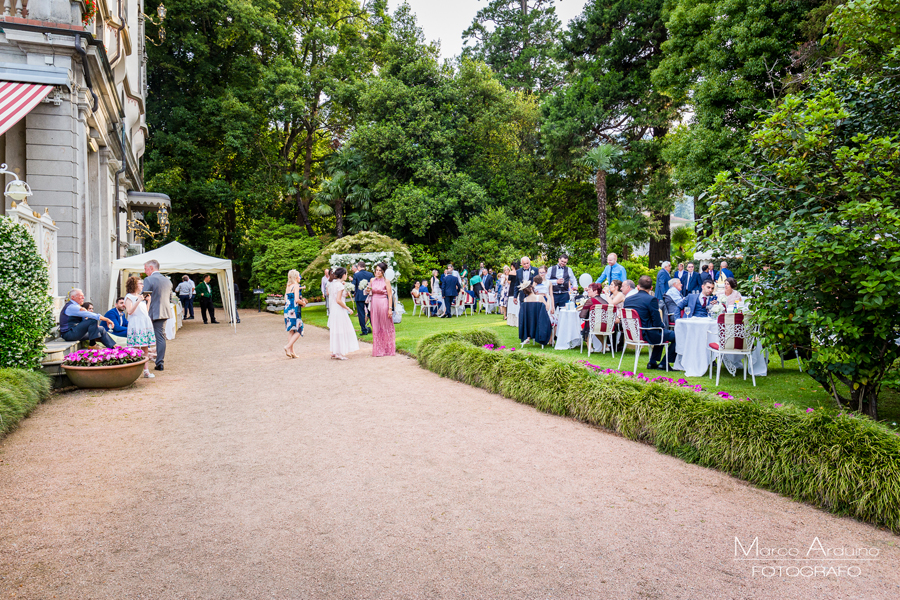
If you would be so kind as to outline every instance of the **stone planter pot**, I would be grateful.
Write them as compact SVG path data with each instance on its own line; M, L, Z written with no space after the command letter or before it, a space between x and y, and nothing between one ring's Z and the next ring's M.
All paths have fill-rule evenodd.
M128 387L141 375L145 364L150 358L146 358L139 362L121 365L84 367L80 366L61 365L71 382L79 388L104 388L108 389Z

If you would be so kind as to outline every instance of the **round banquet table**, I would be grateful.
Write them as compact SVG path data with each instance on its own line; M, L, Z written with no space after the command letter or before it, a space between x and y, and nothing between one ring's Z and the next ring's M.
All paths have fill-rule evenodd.
M716 320L711 318L701 318L691 317L677 320L675 324L676 345L677 355L674 368L679 371L684 371L686 377L698 377L706 375L709 369L709 343L718 341L718 332ZM767 375L767 364L760 346L757 342L751 355L754 375L758 377ZM733 376L741 365L742 355L725 355L725 367Z
M554 348L557 350L566 350L580 347L582 341L581 330L582 319L580 318L578 310L561 309L556 311L558 317L558 321L556 333L556 342ZM593 340L592 351L601 352L603 347L598 339L594 336Z

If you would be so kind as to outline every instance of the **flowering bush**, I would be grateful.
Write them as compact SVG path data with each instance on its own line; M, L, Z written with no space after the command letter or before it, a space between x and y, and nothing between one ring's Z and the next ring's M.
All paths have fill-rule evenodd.
M52 327L52 302L49 292L49 273L45 262L40 254L33 238L25 227L5 217L0 217L0 368L6 367L31 369L39 367L44 349L44 339Z
M488 350L505 350L516 351L516 347L511 347L507 348L506 346L497 346L494 344L486 344L482 346L482 347Z
M630 371L621 371L613 369L605 369L599 366L591 364L585 360L577 361L577 362L593 372L602 375L619 375L625 378L632 378L638 381L647 382L657 382L670 384L697 392L709 391L698 385L693 385L681 378L676 381L672 378L664 376L658 376L651 379L642 373L636 374ZM750 401L750 398L739 399L724 391L719 391L715 395L728 400L736 399L742 401ZM774 406L781 406L777 404Z
M80 350L66 356L64 360L64 365L70 366L89 367L96 367L122 365L139 362L144 359L144 353L141 349L128 347L115 347L110 349L106 348Z

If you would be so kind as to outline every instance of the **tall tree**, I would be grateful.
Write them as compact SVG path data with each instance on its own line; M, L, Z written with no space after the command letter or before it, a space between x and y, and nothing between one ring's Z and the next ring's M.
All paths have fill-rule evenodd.
M552 90L559 82L559 69L555 59L557 41L560 29L560 22L556 14L553 0L489 0L487 6L479 10L472 24L463 34L463 40L474 40L474 45L464 47L463 56L483 61L492 67L506 87L523 92L545 94Z
M830 0L666 0L664 16L670 37L663 45L664 57L653 76L655 84L678 103L691 106L687 123L672 132L664 156L673 167L673 173L681 189L691 196L700 196L719 171L733 168L742 154L751 122L756 118L757 110L780 96L785 89L806 66L801 53L804 44L820 35L824 18L836 2ZM701 202L697 210L701 216L705 210Z
M596 197L597 201L597 233L600 245L600 256L606 256L607 252L607 173L613 166L615 162L622 154L622 149L613 144L602 143L587 152L580 162L594 172Z
M191 245L235 259L249 219L269 211L271 199L279 196L279 181L266 168L266 162L275 158L276 150L267 137L269 125L265 112L260 110L257 87L261 74L291 42L287 33L276 17L277 4L261 1L236 3L222 0L173 0L167 2L166 37L159 45L149 44L147 117L150 133L145 162L147 188L164 192L172 197L172 235Z
M565 59L566 86L544 104L545 119L542 132L549 149L557 161L565 165L599 144L618 144L626 151L622 159L621 187L616 191L622 204L630 206L636 214L649 213L650 249L651 265L667 259L670 253L668 218L674 203L668 168L661 155L662 142L677 112L672 99L660 93L650 79L662 56L661 47L667 36L662 15L663 0L598 0L587 5L584 13L573 21L562 46L561 56Z
M273 137L279 148L277 166L289 185L289 190L296 207L296 222L314 236L309 208L322 175L321 162L347 135L352 123L355 88L367 77L371 75L388 27L385 0L376 0L365 7L355 0L284 0L279 16L294 43L288 52L283 53L263 74L259 81L259 95L274 126Z

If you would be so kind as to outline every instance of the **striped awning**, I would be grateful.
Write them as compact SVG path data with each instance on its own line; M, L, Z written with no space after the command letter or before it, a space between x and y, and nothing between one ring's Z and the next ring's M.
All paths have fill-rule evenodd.
M51 92L54 86L50 85L33 84L12 82L0 81L0 136L24 117Z

